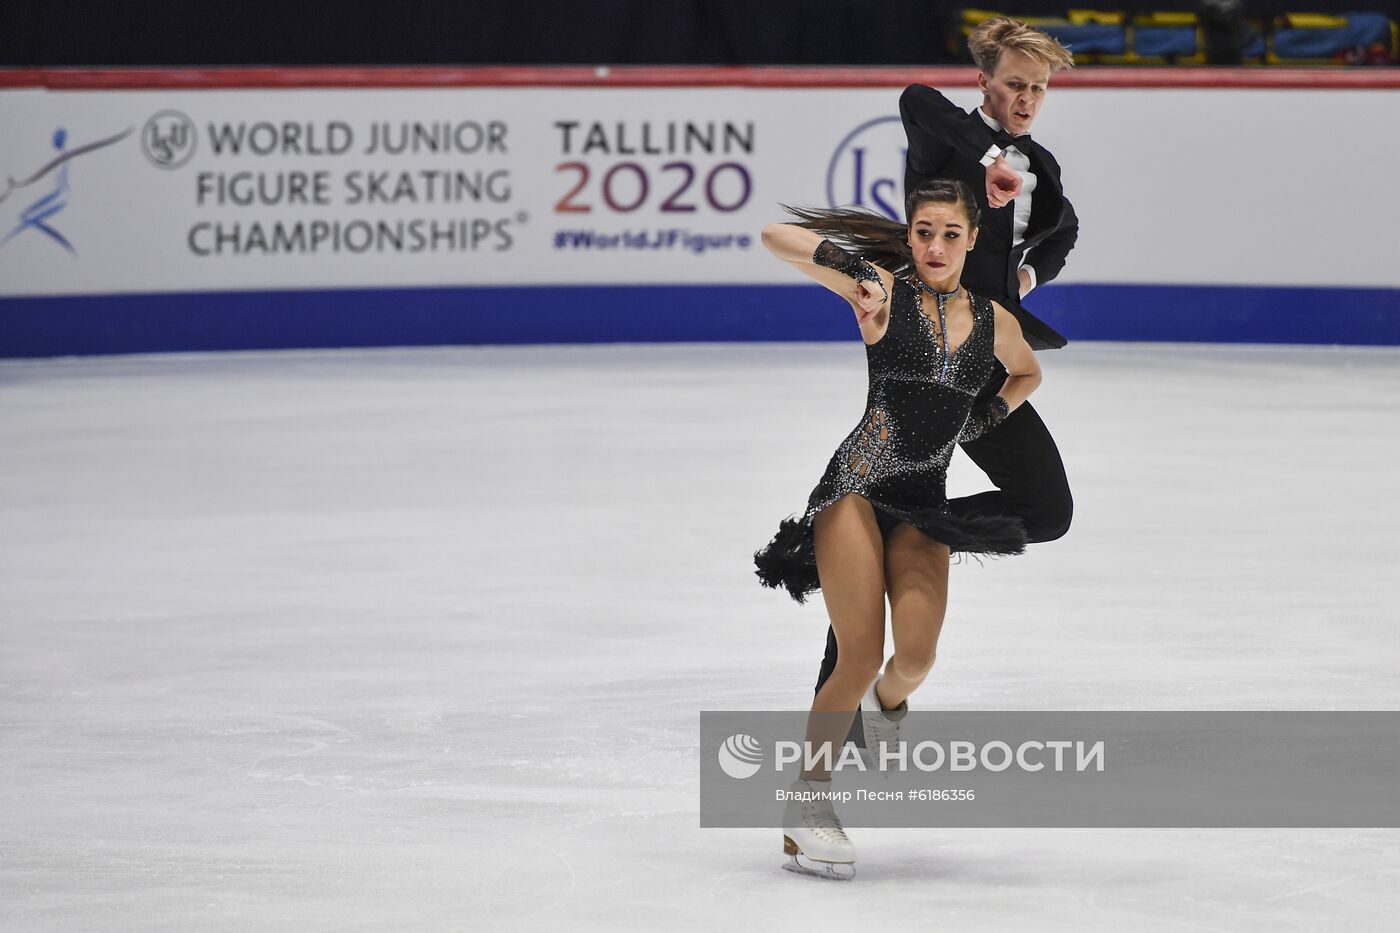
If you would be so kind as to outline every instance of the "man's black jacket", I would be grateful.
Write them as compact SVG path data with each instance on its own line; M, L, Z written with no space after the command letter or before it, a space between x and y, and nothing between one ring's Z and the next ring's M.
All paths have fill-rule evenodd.
M925 181L939 177L959 179L970 186L983 213L977 246L967 257L962 282L973 292L997 301L1018 317L1028 342L1035 349L1064 347L1067 339L1023 308L1019 296L1018 270L1024 253L1031 252L1027 262L1035 271L1038 287L1058 276L1078 236L1078 219L1062 188L1059 165L1049 151L1033 141L1016 146L1027 155L1038 182L1032 197L1032 212L1022 244L1012 247L1014 204L991 210L986 199L985 169L979 161L995 140L995 133L976 112L959 109L934 88L912 84L901 94L900 110L908 142L905 184L906 194Z

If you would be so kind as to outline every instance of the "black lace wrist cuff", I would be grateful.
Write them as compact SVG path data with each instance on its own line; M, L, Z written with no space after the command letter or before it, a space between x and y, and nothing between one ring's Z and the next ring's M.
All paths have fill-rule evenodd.
M888 300L888 291L874 266L859 257L840 248L827 239L823 239L817 246L813 254L812 261L816 265L832 269L846 275L856 281L869 281L878 283L884 295L884 300Z
M996 395L985 404L978 404L970 413L957 439L960 444L979 439L1003 421L1009 415L1009 406L1001 396Z

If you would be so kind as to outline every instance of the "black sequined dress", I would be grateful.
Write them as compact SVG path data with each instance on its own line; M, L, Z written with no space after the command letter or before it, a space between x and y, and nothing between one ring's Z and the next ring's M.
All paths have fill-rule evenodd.
M846 495L855 494L870 500L885 534L904 521L956 552L998 555L1020 554L1027 543L1023 526L1015 518L953 515L949 512L946 494L946 470L977 396L994 369L994 308L988 299L970 295L974 321L970 336L947 355L936 324L922 311L918 284L902 277L894 282L888 330L876 344L866 346L869 382L865 416L835 452L802 517L783 520L775 538L754 556L758 575L765 586L785 588L798 603L820 588L815 559L812 528L814 516Z

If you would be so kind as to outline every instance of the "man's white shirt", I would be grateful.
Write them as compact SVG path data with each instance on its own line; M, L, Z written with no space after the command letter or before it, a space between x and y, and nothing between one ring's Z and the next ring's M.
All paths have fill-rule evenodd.
M1001 155L1022 180L1020 192L1014 200L1013 207L1013 247L1023 242L1031 215L1032 196L1038 181L1036 174L1030 171L1030 161L1028 155L1021 152L1016 146L1007 146ZM996 120L979 107L976 112L986 124L995 131L1004 131L1004 127ZM1026 258L1023 254L1021 267L1027 271L1030 281L1030 290L1037 286L1037 277L1033 266L1028 265Z

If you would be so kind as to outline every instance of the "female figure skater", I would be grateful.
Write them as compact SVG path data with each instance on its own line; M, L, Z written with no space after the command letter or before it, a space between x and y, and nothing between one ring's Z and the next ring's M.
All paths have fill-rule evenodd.
M784 816L784 848L790 869L837 878L854 877L855 850L824 794L831 791L829 767L857 709L865 711L867 741L878 762L881 746L893 744L910 695L930 672L944 616L950 552L1014 555L1024 550L1027 535L1019 521L1011 516L957 516L949 512L945 491L946 471L956 444L982 435L1022 404L1040 382L1040 369L1015 317L998 304L970 293L959 284L966 255L976 244L980 212L971 190L961 181L934 179L907 195L906 225L858 210L794 211L802 223L768 225L761 238L769 250L850 302L866 347L869 383L866 413L834 454L802 517L783 521L775 538L755 556L758 575L765 586L785 588L798 603L820 588L839 647L835 668L814 698L806 736L812 750L832 756L802 774ZM987 404L974 409L974 402L999 360L1008 377ZM883 671L886 596L890 604L894 651ZM874 260L874 265L822 238L832 236Z

